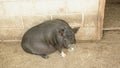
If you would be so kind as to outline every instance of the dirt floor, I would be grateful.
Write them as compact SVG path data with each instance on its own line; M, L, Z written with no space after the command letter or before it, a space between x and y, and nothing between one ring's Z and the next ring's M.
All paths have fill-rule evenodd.
M49 59L44 59L39 56L35 55L32 55L27 53L23 51L20 45L20 42L1 42L0 45L0 68L120 68L120 31L106 31L105 33L104 31L104 36L102 40L100 41L82 42L77 43L74 51L70 52L65 51L67 55L65 58L63 58L58 54L60 53L56 52L50 55Z

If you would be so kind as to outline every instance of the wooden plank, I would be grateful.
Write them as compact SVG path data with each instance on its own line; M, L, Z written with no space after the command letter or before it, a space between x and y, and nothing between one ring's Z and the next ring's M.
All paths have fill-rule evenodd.
M99 0L99 4L98 13L98 20L97 33L98 37L97 35L99 41L103 35L103 24L104 16L105 4L106 0Z

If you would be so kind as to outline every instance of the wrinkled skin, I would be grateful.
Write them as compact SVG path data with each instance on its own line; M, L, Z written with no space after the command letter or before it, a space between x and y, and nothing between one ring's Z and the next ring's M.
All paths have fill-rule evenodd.
M56 51L57 49L61 54L62 52L62 48L68 48L72 47L68 44L75 44L76 42L75 38L75 34L79 28L75 28L73 29L68 25L66 21L59 19L55 19L53 20L49 20L42 23L38 25L33 27L27 31L24 35L22 39L21 45L24 51L25 51L32 54L39 55L44 58L48 58L48 55Z

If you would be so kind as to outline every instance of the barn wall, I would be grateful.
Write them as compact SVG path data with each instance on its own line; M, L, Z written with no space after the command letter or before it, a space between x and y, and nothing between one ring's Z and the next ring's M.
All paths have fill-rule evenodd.
M98 21L97 23L98 16L99 0L0 0L0 40L21 40L22 36L23 36L24 32L33 26L38 24L44 21L49 19L53 19L58 18L66 20L70 25L72 27L80 27L80 28L77 34L76 33L76 38L79 40L94 40L98 39Z

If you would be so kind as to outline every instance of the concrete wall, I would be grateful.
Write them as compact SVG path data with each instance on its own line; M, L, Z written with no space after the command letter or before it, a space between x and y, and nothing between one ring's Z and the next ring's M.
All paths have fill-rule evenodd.
M21 40L22 36L26 30L27 30L33 26L38 24L42 22L43 21L50 19L58 18L66 20L71 26L71 27L75 27L79 26L81 27L76 36L78 40L96 40L98 36L97 33L98 28L97 27L98 25L97 20L99 4L99 0L0 0L0 40Z

